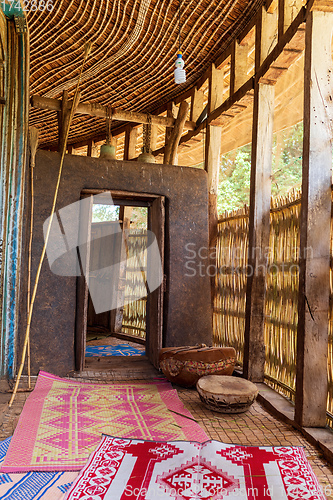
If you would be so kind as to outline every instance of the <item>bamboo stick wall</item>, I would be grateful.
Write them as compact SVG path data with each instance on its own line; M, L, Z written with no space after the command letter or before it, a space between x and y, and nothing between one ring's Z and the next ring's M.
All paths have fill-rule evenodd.
M293 398L295 385L296 338L297 322L298 280L298 263L300 195L295 192L287 198L279 198L272 201L271 215L270 248L268 252L268 261L265 332L266 356L265 372L267 382L289 397ZM217 271L215 285L214 314L214 344L219 345L229 345L236 348L238 362L242 365L243 357L247 271L248 229L248 208L243 209L227 213L219 222L218 229L217 256Z
M298 286L299 276L298 267L300 196L300 192L294 192L289 197L272 200L270 219L271 224L270 231L270 239L268 259L268 270L266 282L265 319L265 338L266 352L265 375L268 383L291 399L294 399L296 376L296 342L298 314Z
M248 242L248 209L245 207L239 210L225 213L225 217L219 221L218 228L217 251L217 272L215 278L215 292L213 312L214 345L233 346L236 350L238 363L242 364L243 358L243 353L245 318L246 282L246 277Z
M133 336L145 339L146 331L146 310L147 292L140 279L147 269L147 250L146 252L147 240L146 231L137 229L138 230L131 230L129 237L127 238L128 250L128 260L137 255L139 255L142 263L142 270L129 268L126 269L125 300L128 301L132 295L138 296L139 293L142 297L142 298L133 302L129 302L124 306L123 315L123 321L122 332Z

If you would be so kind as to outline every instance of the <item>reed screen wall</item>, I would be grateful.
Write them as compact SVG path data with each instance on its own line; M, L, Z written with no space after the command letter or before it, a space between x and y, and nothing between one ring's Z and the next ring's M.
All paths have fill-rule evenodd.
M298 319L298 291L299 227L301 200L299 192L294 192L287 198L279 198L272 200L270 216L270 243L268 251L268 269L266 282L265 329L266 360L265 367L266 382L278 391L293 400L295 396L297 323ZM242 365L244 340L247 269L248 229L248 210L246 206L244 209L227 213L219 220L218 227L217 254L217 271L215 279L215 289L213 315L214 344L235 347L239 364ZM331 244L330 292L330 307L328 349L328 376L327 421L329 426L333 427L333 253ZM333 241L333 219L332 217L331 236Z
M248 232L248 209L245 207L239 210L225 213L225 217L219 220L218 227L217 250L217 271L215 277L215 288L213 314L213 328L214 342L216 345L231 346L236 349L238 363L241 365L243 361L243 352L245 321L246 288L247 276Z
M141 295L141 299L129 303L124 306L123 317L122 332L135 337L139 337L145 339L146 333L146 312L147 292L146 288L142 284L142 279L146 283L147 261L147 234L145 230L136 229L138 230L131 230L127 240L127 261L136 256L140 256L141 269L135 269L127 266L126 270L125 293L125 297L126 301L130 299L133 294L136 296Z
M266 356L265 371L266 381L280 392L293 400L295 395L296 373L296 347L298 312L298 292L299 274L298 270L299 244L300 193L292 193L289 197L272 200L270 218L270 242L268 252L268 270L266 278L265 325L265 333Z

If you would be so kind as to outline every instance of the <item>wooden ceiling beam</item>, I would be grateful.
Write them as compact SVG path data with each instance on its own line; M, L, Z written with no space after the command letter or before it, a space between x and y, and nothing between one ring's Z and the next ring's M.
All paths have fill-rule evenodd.
M328 12L332 12L333 10L333 1L331 0L314 0L310 1L309 7L311 11L314 10Z
M216 109L211 113L209 115L207 120L208 124L215 125L219 125L221 118L223 121L223 115L230 114L230 110L235 111L235 114L246 108L253 100L254 77L252 77L230 97L225 101Z
M305 39L305 31L302 25L306 17L306 9L302 7L298 14L287 30L274 48L265 59L261 65L255 77L262 83L266 83L268 79L274 84L284 70L277 72L274 66L278 66L281 68L290 67L292 63L296 60L304 49Z
M268 0L266 3L266 8L267 12L271 14L276 10L277 10L278 4L278 0Z
M138 123L145 124L149 124L148 113L143 113L125 110L121 108L112 108L112 120ZM33 95L31 98L31 106L35 108L51 111L55 111L57 112L61 111L61 100ZM107 107L97 103L82 103L77 107L76 114L83 114L106 119L107 115ZM151 115L151 125L158 125L168 127L173 127L175 123L175 119L171 117L166 117L154 115ZM188 130L195 130L195 122L185 121L184 128ZM68 101L68 105L71 106L72 101Z

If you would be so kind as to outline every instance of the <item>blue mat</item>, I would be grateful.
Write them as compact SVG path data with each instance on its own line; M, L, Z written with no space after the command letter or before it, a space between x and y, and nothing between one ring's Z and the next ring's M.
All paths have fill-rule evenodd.
M77 472L63 472L32 472L17 474L4 474L0 473L0 500L54 500L61 499L66 491L67 491L78 474ZM6 454L12 437L10 437L0 443L0 468Z
M85 357L92 357L115 356L132 356L137 355L141 356L145 355L145 349L143 345L142 348L138 348L132 347L128 344L120 344L116 346L105 345L91 346L86 346Z

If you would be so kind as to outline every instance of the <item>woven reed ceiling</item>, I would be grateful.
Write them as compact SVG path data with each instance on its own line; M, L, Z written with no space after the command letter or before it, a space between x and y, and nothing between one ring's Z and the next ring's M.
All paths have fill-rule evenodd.
M59 0L53 2L54 8L52 12L44 11L28 12L28 23L30 32L31 62L30 93L47 97L60 98L64 89L68 90L70 99L73 95L81 63L84 43L90 40L93 44L92 51L84 69L81 87L81 102L93 101L131 110L151 112L192 86L210 65L246 26L256 13L264 0L181 0L181 34L183 55L186 65L187 83L177 87L173 80L174 61L178 47L178 14L179 0ZM30 113L30 125L35 125L41 130L41 146L51 146L57 144L57 113L32 109ZM105 122L101 119L80 115L75 117L71 129L69 143L93 138L105 131Z

